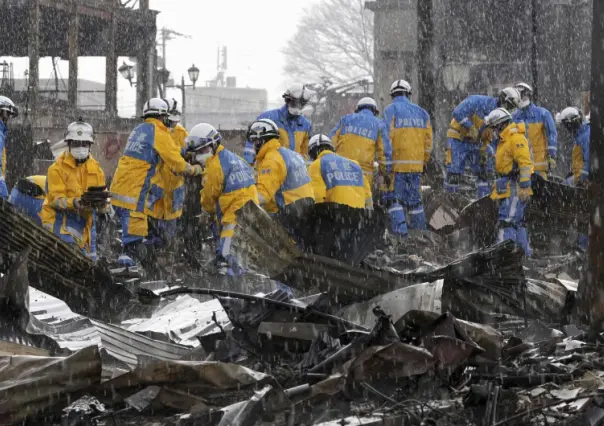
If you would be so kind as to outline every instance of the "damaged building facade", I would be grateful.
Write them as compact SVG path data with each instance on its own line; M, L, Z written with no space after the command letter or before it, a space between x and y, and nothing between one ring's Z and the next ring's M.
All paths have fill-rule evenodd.
M375 96L382 109L390 102L388 92L391 82L403 77L412 83L415 100L431 113L435 130L435 157L441 161L444 157L444 144L452 109L469 94L483 94L494 95L502 88L516 83L520 80L526 81L536 89L537 103L553 111L559 111L570 104L586 109L590 82L590 59L592 8L592 0L523 0L464 2L449 0L376 0L366 2L364 6L374 12L375 52ZM571 143L562 145L561 155L566 159L570 155Z

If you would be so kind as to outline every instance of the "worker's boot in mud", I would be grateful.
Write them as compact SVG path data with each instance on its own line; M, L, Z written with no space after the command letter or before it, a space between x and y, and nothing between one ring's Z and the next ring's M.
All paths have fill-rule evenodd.
M229 265L227 261L224 257L220 256L217 256L214 262L215 274L219 276L227 276L229 271Z
M138 261L144 270L151 276L157 276L160 272L158 268L157 261L155 254L155 250L153 245L142 241L136 241L136 242L125 245L123 251L125 255L136 261Z

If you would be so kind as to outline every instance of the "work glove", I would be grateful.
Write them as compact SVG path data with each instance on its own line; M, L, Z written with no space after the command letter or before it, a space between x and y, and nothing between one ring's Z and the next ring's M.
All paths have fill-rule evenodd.
M527 202L530 200L531 192L531 188L529 187L525 188L519 188L517 192L518 198L523 202Z
M109 203L110 193L106 190L106 186L98 186L96 187L89 187L87 191L84 193L80 199L80 202L83 207L90 207L94 209L99 208L103 208Z
M192 165L188 164L187 167L184 172L184 175L191 176L200 176L203 174L203 170L202 166L198 164Z
M472 140L473 141L477 141L479 136L479 130L475 127L473 126L467 130L466 135L467 138Z
M555 170L557 164L555 159L550 157L548 159L548 164L549 172L551 172L554 170Z

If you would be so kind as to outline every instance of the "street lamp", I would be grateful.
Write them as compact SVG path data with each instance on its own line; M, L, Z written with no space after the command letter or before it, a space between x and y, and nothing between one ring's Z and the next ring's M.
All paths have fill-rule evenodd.
M134 71L134 67L123 62L123 63L118 69L119 73L127 80L129 81L131 87L133 85Z
M189 77L193 84L192 85L194 89L195 87L196 81L198 80L200 71L199 68L197 68L194 64L187 70L188 72Z

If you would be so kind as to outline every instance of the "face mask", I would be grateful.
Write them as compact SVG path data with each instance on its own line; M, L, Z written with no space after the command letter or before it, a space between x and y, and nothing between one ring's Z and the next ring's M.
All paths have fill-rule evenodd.
M77 160L84 160L88 158L89 152L89 148L87 147L75 147L70 149L71 155Z
M527 107L530 103L530 99L522 99L519 104L519 108L523 108Z
M288 111L290 115L295 116L300 116L302 113L302 108L292 107L288 107Z
M205 165L206 163L213 155L212 153L207 153L203 154L197 154L195 157L196 162L197 162L202 165Z

